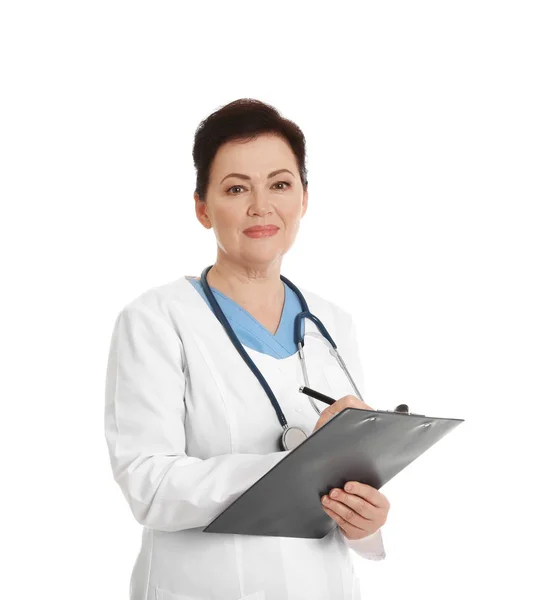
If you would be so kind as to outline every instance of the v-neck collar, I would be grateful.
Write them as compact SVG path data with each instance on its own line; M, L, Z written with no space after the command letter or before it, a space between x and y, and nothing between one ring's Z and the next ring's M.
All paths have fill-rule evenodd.
M208 302L190 280L197 278L190 276L182 276L174 282L185 290L183 300L189 303L191 319L198 325L194 327L194 335L202 341L201 351L207 353L206 344L216 352L226 352L227 348L235 350L223 326L210 309ZM321 335L313 321L307 319L302 321L305 338L304 352L309 363L329 360L329 350L322 340ZM275 356L250 347L242 341L241 342L246 351L257 364L270 369L280 371L285 368L293 362L297 363L299 359L297 351L286 356ZM321 301L320 297L303 288L299 287L312 313L316 313L323 322L332 322L334 314L329 305ZM211 354L207 359L212 361ZM294 293L289 287L289 292Z
M267 354L275 358L285 358L285 354L290 356L298 351L285 341L293 338L293 326L292 301L299 305L298 300L291 297L295 293L283 282L285 296L279 325L274 335L245 309L232 299L215 288L210 287L214 294L220 297L221 308L227 318L237 331L240 341L246 345L254 346L253 350ZM200 297L210 311L209 302L202 292L200 278L193 276L185 276L185 280ZM194 287L196 282L199 288Z
M264 333L277 340L285 325L285 310L287 302L287 286L283 281L284 295L284 300L278 327L275 333L272 333L241 305L228 296L211 286L209 288L229 302L229 307L234 311L228 317L236 321L237 325L244 327L243 318L239 318L238 313L240 313L257 325Z

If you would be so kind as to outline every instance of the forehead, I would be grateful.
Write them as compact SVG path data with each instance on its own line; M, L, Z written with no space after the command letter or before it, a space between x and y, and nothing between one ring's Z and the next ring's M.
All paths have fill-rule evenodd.
M222 145L217 152L212 165L211 174L219 178L232 171L253 175L266 175L277 168L290 168L294 173L296 168L296 158L289 145L282 137L275 135L261 135L257 138L249 141L230 141Z

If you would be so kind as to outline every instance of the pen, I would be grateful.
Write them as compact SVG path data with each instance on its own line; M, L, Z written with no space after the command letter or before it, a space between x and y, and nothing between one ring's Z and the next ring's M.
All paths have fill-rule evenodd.
M320 400L330 405L335 404L336 400L332 398L314 390L305 386L300 386L299 391L315 399Z
M320 400L330 405L334 404L337 401L330 397L305 386L300 386L299 391L315 399ZM404 404L399 404L394 410L394 412L409 414L409 410L408 405ZM418 416L424 416L423 414Z

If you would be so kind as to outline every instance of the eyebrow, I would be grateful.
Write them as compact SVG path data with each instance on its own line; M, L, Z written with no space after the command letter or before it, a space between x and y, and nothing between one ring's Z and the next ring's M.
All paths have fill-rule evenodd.
M238 177L245 180L250 180L250 177L246 175L238 173L230 173L222 179L220 183L221 183L226 179L233 176ZM267 177L267 179L269 179L274 176L282 172L287 172L294 176L288 169L280 169L270 173Z

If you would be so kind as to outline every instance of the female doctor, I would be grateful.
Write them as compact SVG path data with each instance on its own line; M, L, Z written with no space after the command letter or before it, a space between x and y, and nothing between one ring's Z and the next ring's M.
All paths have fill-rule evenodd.
M282 258L293 245L308 203L304 135L295 123L282 117L273 107L253 99L239 99L219 109L198 125L192 151L198 178L194 195L196 217L205 229L213 229L217 244L216 262L198 277L185 276L142 293L122 308L114 324L106 375L105 432L113 474L136 520L143 526L141 547L130 578L130 600L333 600L362 598L349 549L368 560L386 557L381 534L390 506L385 496L376 489L352 480L322 496L322 509L337 525L322 539L207 533L202 529L297 445L283 435L289 427L308 436L345 407L372 409L354 394L363 381L353 321L344 309L310 291L289 286L281 275ZM303 299L331 335L356 387L348 380L313 320L304 319L305 373L293 334L295 316L303 309ZM331 406L299 393L303 383L338 400ZM331 209L349 210L339 199ZM261 374L272 393L267 392L255 370Z

